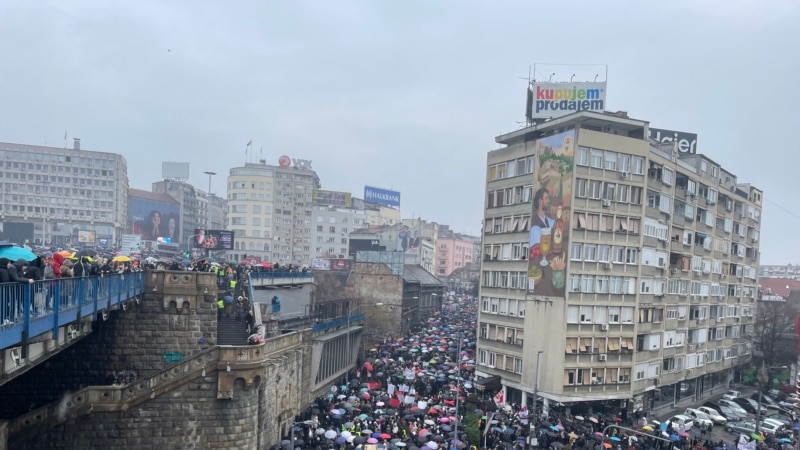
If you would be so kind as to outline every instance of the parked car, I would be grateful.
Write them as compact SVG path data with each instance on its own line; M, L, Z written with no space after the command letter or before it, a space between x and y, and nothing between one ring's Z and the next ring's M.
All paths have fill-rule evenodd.
M705 406L701 406L696 409L704 413L716 424L723 425L727 423L727 419L720 412L713 408Z
M702 411L698 409L691 408L687 408L683 415L690 417L695 424L702 427L704 424L707 429L713 427L714 422L707 414Z
M767 410L764 406L761 406L754 400L747 398L738 397L732 400L749 413L758 414L766 414Z
M734 410L739 414L746 418L747 414L747 411L735 402L732 400L724 399L719 400L719 402L721 406L723 405L728 407Z
M729 406L724 405L720 405L717 410L726 418L728 422L735 421L739 421L743 420L747 418L747 413L739 407L735 409Z
M722 399L732 400L738 398L742 395L740 391L733 390L729 390L723 395Z
M785 427L781 424L776 423L770 420L765 419L760 423L760 428L764 433L774 435Z
M684 415L676 415L669 419L668 418L668 422L674 429L678 429L682 425L684 431L689 431L694 425L693 419L691 417Z
M747 421L740 421L736 422L730 422L725 426L725 430L731 433L740 433L748 435L755 433L755 423Z
M800 403L794 402L790 400L787 397L787 399L776 402L778 406L783 409L787 412L790 412L796 408L800 405Z
M787 427L791 427L794 423L791 417L787 415L783 414L776 414L769 416L768 419L782 423Z

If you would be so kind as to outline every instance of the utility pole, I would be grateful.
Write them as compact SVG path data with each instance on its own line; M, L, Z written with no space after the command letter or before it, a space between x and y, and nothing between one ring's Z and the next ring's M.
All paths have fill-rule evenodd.
M538 413L537 406L538 398L539 380L539 376L540 358L544 351L540 349L537 353L536 364L536 368L534 389L533 406L532 406L534 417L538 419Z
M209 178L207 196L207 220L206 231L210 230L212 227L211 204L212 203L211 198L211 181L212 177L218 173L211 171L205 171L204 174L208 175Z

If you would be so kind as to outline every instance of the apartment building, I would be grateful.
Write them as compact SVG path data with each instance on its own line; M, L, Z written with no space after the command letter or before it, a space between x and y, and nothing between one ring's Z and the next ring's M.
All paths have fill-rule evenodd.
M283 264L310 265L312 255L311 234L313 207L312 201L313 191L321 186L317 173L304 165L289 165L279 166L269 165L263 160L258 163L247 163L242 167L231 168L228 179L228 229L235 231L234 251L229 255L234 259L243 259L244 255L258 257L263 260Z
M750 358L757 275L762 191L739 180L706 155L678 153L674 147L647 140L649 122L629 118L626 113L578 112L495 138L503 147L488 153L481 276L477 376L500 381L506 400L528 405L538 388L537 409L570 408L573 412L589 406L648 412L686 404L722 391Z
M350 233L367 225L366 210L350 207L314 205L312 215L312 224L311 239L314 249L313 253L314 257L324 257L347 258L349 253L349 247Z
M439 225L438 236L436 247L436 275L440 277L449 277L454 271L465 267L473 262L474 252L474 248L480 246L480 238L457 233L449 229L448 225Z
M123 156L115 153L81 150L80 139L74 139L73 148L64 148L8 143L0 143L0 186L3 194L0 200L0 224L20 224L21 237L33 243L64 247L82 245L112 247L118 244L121 235L127 226L128 202L128 187L127 162Z

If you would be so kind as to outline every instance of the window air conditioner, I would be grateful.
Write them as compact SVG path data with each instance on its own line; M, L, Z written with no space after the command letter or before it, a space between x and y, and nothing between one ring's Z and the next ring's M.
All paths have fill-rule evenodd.
M606 361L607 359L607 354L600 354L598 358L600 362L601 361Z
M602 206L605 207L610 207L611 205L611 200L607 199L603 199L605 200L602 200Z
M608 331L609 327L609 325L607 324L601 324L601 331Z
M620 178L627 178L629 175L630 174L626 171L620 171L619 174Z

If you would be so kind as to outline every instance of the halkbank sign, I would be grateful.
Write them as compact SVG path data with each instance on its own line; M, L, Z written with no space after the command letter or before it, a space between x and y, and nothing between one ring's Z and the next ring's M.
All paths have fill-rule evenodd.
M580 111L590 111L603 112L605 107L606 82L533 82L528 94L528 104L526 108L529 119L539 119L554 118Z

